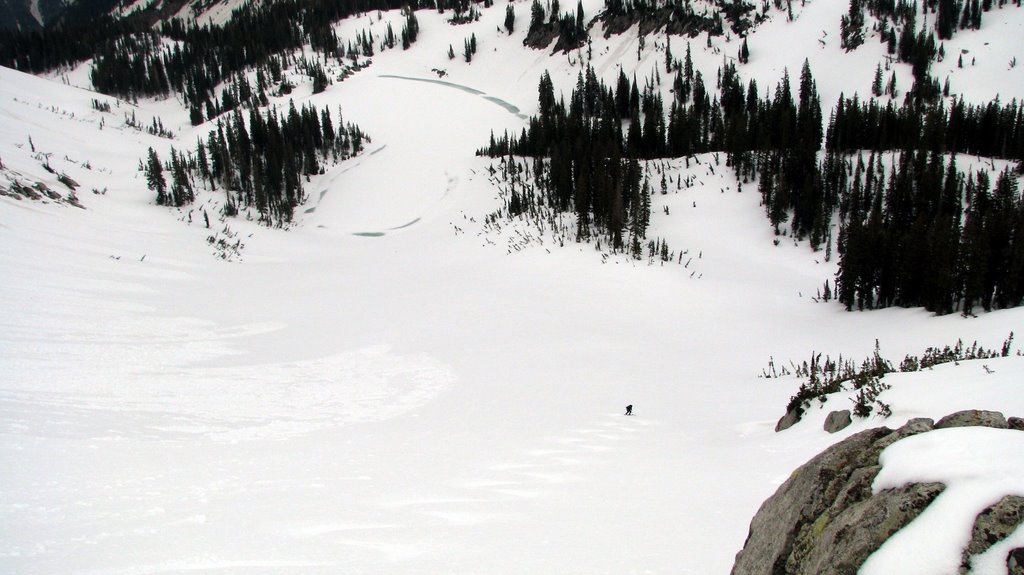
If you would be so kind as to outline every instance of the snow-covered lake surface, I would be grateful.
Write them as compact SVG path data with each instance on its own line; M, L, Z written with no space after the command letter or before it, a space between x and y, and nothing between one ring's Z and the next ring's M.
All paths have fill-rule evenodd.
M827 411L851 406L846 396L835 397L784 434L772 431L798 380L758 378L771 357L779 365L808 359L812 351L859 359L869 356L877 339L889 360L961 339L995 348L1024 324L1023 310L937 318L917 308L854 313L812 299L836 264L786 238L776 247L753 183L738 190L734 175L714 154L665 162L675 177L692 176L695 185L653 197L652 233L686 254L682 264L656 265L601 255L591 244L556 245L548 238L521 243L528 226L485 227L483 218L500 205L485 159L473 156L493 131L520 130L535 107L537 79L545 68L568 91L580 70L569 57L515 49L523 35L494 34L505 13L491 8L479 23L453 30L481 37L473 64L446 59L447 45L461 40L431 11L420 12L421 38L412 50L380 53L373 66L315 96L301 83L294 97L337 108L372 136L368 151L303 184L310 199L292 229L271 231L241 217L220 222L214 215L220 196L212 193L183 211L155 207L135 164L147 149L189 148L210 126L193 127L174 101L115 103L111 114L91 109L95 94L0 68L0 158L7 169L63 189L40 165L45 158L84 184L78 194L86 208L0 198L0 571L15 573L727 573L759 505L799 465L833 442L865 428L976 407L1024 416L1024 357L1009 357L892 376L891 418L862 420L833 437L820 429ZM843 61L865 74L853 80L824 65L814 68L829 99L869 85L877 55L866 50ZM809 18L764 27L763 38L833 25L846 8L819 1L808 4ZM616 55L636 55L629 36L594 40L594 64L609 81L618 73ZM129 109L145 123L156 114L178 134L174 143L118 126ZM220 261L206 240L213 234L245 244L237 261ZM342 37L400 19L396 12L340 24ZM778 80L765 52L741 73ZM443 66L451 83L480 91L386 77L425 78ZM663 60L650 44L636 68L642 76ZM709 79L722 56L695 43ZM999 442L949 431L952 445ZM993 91L1021 75L990 73ZM71 84L83 84L85 68L65 74ZM529 4L515 3L524 30ZM1019 455L1016 438L1000 454Z

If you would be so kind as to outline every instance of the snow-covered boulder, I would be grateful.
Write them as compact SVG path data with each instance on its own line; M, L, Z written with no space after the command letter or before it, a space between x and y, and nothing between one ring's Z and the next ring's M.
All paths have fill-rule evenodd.
M910 523L947 489L945 483L933 480L911 481L879 489L876 480L883 468L880 456L885 449L901 440L938 429L932 419L913 419L897 430L884 427L862 431L832 446L797 469L761 507L752 520L748 537L733 566L732 575L777 574L855 574L890 537ZM1022 521L1021 498L1011 496L977 514L969 545L955 551L966 574L973 558L986 551L1015 531ZM946 427L976 426L997 427L1000 420L1006 425L1003 415L994 412L969 414L964 412L943 418ZM1012 552L1002 560L1008 566L1014 561Z

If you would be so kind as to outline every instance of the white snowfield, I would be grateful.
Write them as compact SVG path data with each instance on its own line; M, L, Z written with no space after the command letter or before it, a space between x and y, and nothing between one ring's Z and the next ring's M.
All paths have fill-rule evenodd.
M0 572L24 574L275 573L727 573L758 507L796 467L832 443L863 429L975 407L1024 417L1024 357L971 361L887 378L892 417L861 420L832 437L820 429L827 412L852 406L846 392L812 408L803 422L781 434L772 431L799 380L759 378L771 357L778 366L807 360L812 351L859 360L871 354L876 338L891 361L960 339L995 348L1024 325L1024 309L939 318L917 308L847 313L837 304L812 301L837 264L786 237L776 246L753 182L738 190L734 174L713 154L664 162L673 178L692 177L692 185L655 195L650 236L664 238L683 260L662 266L602 255L593 244L557 243L522 223L485 226L485 216L501 205L487 172L492 160L473 156L493 131L520 130L536 108L536 82L546 68L568 96L586 52L558 55L521 49L530 3L516 1L516 33L499 33L505 6L487 9L478 23L450 28L436 12L420 11L421 37L411 50L383 51L368 68L314 97L300 77L294 99L341 112L373 137L363 153L304 183L309 198L289 230L270 230L242 217L220 220L223 191L207 192L184 210L157 207L136 166L147 150L191 149L211 124L193 128L175 99L131 104L71 86L86 84L88 65L44 80L0 68L0 180L42 181L63 195L62 171L80 183L78 207L0 197ZM918 519L931 536L966 539L972 516L1006 492L1024 493L1021 440L1010 432L948 430L889 450L883 475L893 484L924 476L952 482L941 502ZM815 0L794 23L778 17L751 36L752 63L739 71L771 91L786 65L795 83L805 55L767 47L772 38L809 39L826 117L839 93L868 92L881 45L844 55L836 31L846 3ZM641 81L664 62L664 40L649 38L638 62L635 32L605 40L595 31L592 64L609 83L622 67ZM1021 96L1021 68L983 59L985 98ZM713 90L715 69L739 44L693 39L694 58ZM373 14L338 24L343 41L372 25L376 37L398 13ZM1019 35L987 35L960 32L957 43L990 42L992 51L1019 49ZM161 139L123 126L132 112L143 126L158 116L176 139ZM446 58L474 32L480 47L471 64ZM1021 26L1023 10L986 13L986 26ZM931 546L909 530L896 549L921 558ZM920 574L955 571L960 556L931 554L934 561ZM239 246L227 262L206 239L211 236ZM446 69L448 85L409 80L438 78L431 68ZM901 87L909 87L909 69L898 65ZM686 44L673 37L672 51L681 59ZM93 99L111 103L110 113L93 109ZM1000 573L998 560L974 572ZM588 18L601 6L585 1Z

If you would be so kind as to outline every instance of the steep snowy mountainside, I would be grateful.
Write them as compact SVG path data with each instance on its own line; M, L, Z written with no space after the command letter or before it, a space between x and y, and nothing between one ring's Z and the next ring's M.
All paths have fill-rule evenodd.
M0 109L6 129L0 137L5 176L31 182L42 182L54 189L68 190L56 177L64 173L81 185L77 192L84 204L88 205L101 200L90 196L111 194L142 206L151 203L139 175L132 175L147 147L165 150L171 146L170 140L152 135L145 130L158 118L184 117L183 113L171 101L134 104L88 90L62 85L56 81L35 77L5 68L0 68L5 87L3 105ZM39 94L48 94L41 100Z
M231 16L232 12L245 4L244 0L221 0L214 2L194 2L187 6L183 11L178 14L178 18L193 19L200 25L209 23L216 24L226 22Z
M175 17L206 21L225 22L230 16L232 10L242 5L241 1L234 0L214 1L200 0L194 1L180 0L1 0L0 5L0 30L37 30L65 23L83 23L102 16L125 17L147 12L147 18L153 21Z
M247 4L246 0L160 0L156 1L146 0L136 0L123 6L119 6L116 12L119 16L137 15L145 11L154 15L149 17L157 21L162 20L178 19L187 22L193 22L200 26L208 24L220 25L231 19L233 12Z
M1001 10L994 10L986 14L987 18L980 31L962 31L944 44L946 56L943 61L933 65L933 73L942 83L948 78L951 85L951 93L962 97L968 102L981 103L998 96L1005 102L1015 99L1019 101L1024 97L1021 87L1024 83L1023 51L1019 40L1024 34L1024 14L1013 5L1008 5ZM963 69L958 65L962 57Z
M531 3L515 1L516 31L504 32L505 4L483 9L480 21L454 26L434 10L419 10L420 35L410 49L376 50L371 64L313 94L312 81L289 62L290 95L269 95L271 108L312 104L364 129L371 138L362 152L302 181L306 196L293 224L278 230L257 224L255 208L222 219L224 191L200 184L194 205L158 207L139 167L150 146L166 160L172 147L188 152L217 125L217 119L194 126L176 97L122 101L89 90L89 63L40 78L0 68L0 187L13 178L67 192L59 174L75 179L82 208L0 196L0 517L0 571L126 573L727 573L759 505L796 467L837 440L871 427L980 407L1024 417L1019 354L891 376L891 417L870 416L831 436L820 426L828 411L852 406L849 389L812 406L801 423L781 434L773 430L800 378L759 378L768 362L793 367L815 352L861 360L878 345L890 360L962 339L995 348L1024 323L1024 308L937 317L919 308L848 312L813 295L836 272L836 261L772 231L752 183L739 190L723 154L709 153L648 163L671 178L671 189L652 195L650 236L668 241L674 258L634 260L517 220L490 218L502 205L498 160L473 155L493 131L518 133L538 110L538 79L547 70L566 97L587 63L609 84L623 71L641 84L658 68L666 96L663 35L648 36L641 50L635 29L605 38L598 24L587 48L565 54L523 48ZM805 57L811 62L826 114L839 94L866 93L883 53L873 40L847 54L834 38L845 4L815 0L795 9L794 22L777 13L750 35L751 59L739 72L770 93L786 68L795 81ZM1005 69L1024 10L1010 7L989 13L982 31L960 31L953 41L974 53L994 50L968 71L979 100L1022 98L1019 68ZM739 49L739 38L692 38L693 59L712 92L717 69ZM400 11L367 13L335 24L342 43L371 28L376 39L402 24ZM460 48L474 34L479 50L467 64ZM160 138L145 131L157 119L173 136ZM672 52L681 59L687 42L673 36ZM342 71L336 60L321 59L334 79ZM897 64L898 83L909 86L907 65ZM584 0L588 20L603 3ZM962 166L982 167L987 160L963 159Z
M670 46L664 34L650 35L639 50L637 28L605 38L600 21L591 29L589 46L566 53L521 49L527 28L530 2L523 0L512 3L518 23L512 35L503 31L503 10L483 10L480 21L447 29L439 24L446 18L431 11L419 11L419 19L432 22L410 52L382 52L373 58L378 62L397 59L405 73L433 76L435 69L445 71L447 81L473 83L482 90L512 97L528 115L536 112L536 86L542 72L548 69L556 86L566 98L576 83L578 74L589 64L606 84L613 85L620 70L643 83L659 74L663 97L670 102L671 76L665 72L665 51L670 47L675 58L680 59L690 45L695 69L701 71L710 89L714 89L716 74L725 62L734 62L743 39L735 35L686 37L672 35ZM749 63L736 66L742 81L756 80L761 93L770 95L787 71L795 85L805 60L809 62L817 84L826 118L841 95L868 97L877 64L884 67L886 80L895 72L899 104L913 83L910 64L892 62L877 34L869 33L867 42L854 51L842 50L839 41L839 24L848 7L842 3L817 1L794 7L794 19L789 21L784 11L769 10L769 19L753 28L746 38L751 54ZM941 81L950 78L951 94L976 104L989 103L998 93L1003 101L1023 97L1024 66L1011 66L1020 47L1015 40L1024 27L1024 12L1010 5L987 12L983 30L962 30L943 44L947 57L934 65L933 75ZM341 41L353 40L360 31L372 31L377 38L384 34L388 23L400 30L401 21L395 12L349 19L336 26ZM481 49L468 64L462 59L461 44L472 34L477 36ZM603 10L603 2L591 0L581 3L588 22ZM957 68L957 54L971 54L963 69ZM499 74L479 74L480 67L497 67ZM448 46L453 45L457 58L447 59Z
M733 182L727 171L712 174L713 154L674 168L703 183L657 200L655 228L695 258L689 268L602 261L589 245L537 245L511 254L481 218L497 204L486 176L488 161L471 157L471 149L491 128L523 121L479 94L362 72L322 94L375 136L369 152L309 183L314 210L293 230L265 230L241 218L227 222L246 242L243 263L223 263L210 256L201 222L185 223L185 214L154 206L135 169L136 157L160 139L126 133L118 145L93 124L51 121L35 104L54 93L76 117L92 115L89 93L8 73L4 86L20 85L19 102L4 97L5 125L22 134L0 152L5 161L29 134L58 127L105 145L88 153L95 166L109 166L109 193L88 200L86 210L3 199L1 297L9 302L0 349L3 479L0 565L17 572L55 572L69 568L134 573L161 571L312 573L529 572L727 572L756 507L793 468L834 440L810 420L785 435L771 432L792 386L755 377L770 356L799 359L812 348L864 355L876 337L895 355L960 336L996 345L1021 318L1018 309L969 321L908 310L848 314L798 293L820 281L821 267L805 247L774 246L754 194L719 191ZM1001 376L987 379L974 362L931 392L928 404L893 399L893 425L916 414L936 417L986 398L1011 413L1024 409L1009 391L1019 357L988 364ZM411 157L407 137L434 147ZM884 422L859 421L848 433ZM636 417L622 417L625 403L633 404Z

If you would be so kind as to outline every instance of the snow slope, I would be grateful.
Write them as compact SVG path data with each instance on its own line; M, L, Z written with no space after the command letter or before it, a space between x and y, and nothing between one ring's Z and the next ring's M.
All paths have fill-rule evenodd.
M828 445L861 429L976 407L1024 415L1021 356L898 375L886 395L893 417L860 421L833 437L820 430L827 410L850 405L838 396L783 434L772 430L798 380L758 378L769 359L801 361L813 351L858 358L869 355L877 339L890 360L962 338L993 348L1024 323L1024 309L966 318L900 309L853 313L811 299L836 264L788 240L776 246L752 185L737 191L734 178L712 154L671 162L673 176L694 176L695 186L654 197L652 232L686 254L688 263L661 266L602 256L590 245L557 246L520 225L486 226L483 217L500 205L484 159L472 156L492 130L519 130L534 109L537 79L546 68L566 91L575 82L580 54L554 55L520 49L530 4L516 1L517 32L497 33L505 10L488 9L479 23L451 28L436 13L420 12L421 37L412 50L380 53L371 67L315 96L300 82L294 98L336 108L373 137L365 152L305 184L310 197L297 227L271 231L243 218L217 221L217 193L182 211L155 207L135 166L148 148L189 147L210 125L193 128L172 99L137 106L0 68L0 160L9 174L66 191L41 162L80 181L79 197L86 209L0 197L0 549L0 571L15 573L424 573L727 573L757 507L796 467ZM752 63L744 72L768 90L785 64L795 76L803 57L758 52L761 40L836 25L844 7L818 1L793 23L775 20L751 37ZM636 46L628 35L593 41L594 65L609 82L623 64L641 77L664 61L653 41L635 62ZM859 71L841 74L815 66L824 101L870 85L874 53L841 54L831 43L821 62L840 59ZM122 126L128 109L144 124L157 115L177 134L173 142ZM373 25L377 35L398 13L373 14L339 24L343 39ZM734 44L705 52L702 37L692 46L707 79ZM445 56L475 32L480 51L470 64ZM233 262L219 260L207 236L245 244ZM991 90L1024 85L992 72ZM408 80L436 78L431 68L444 68L450 85ZM93 110L92 98L111 100L111 113ZM66 75L81 86L84 68ZM637 417L621 416L628 402Z

